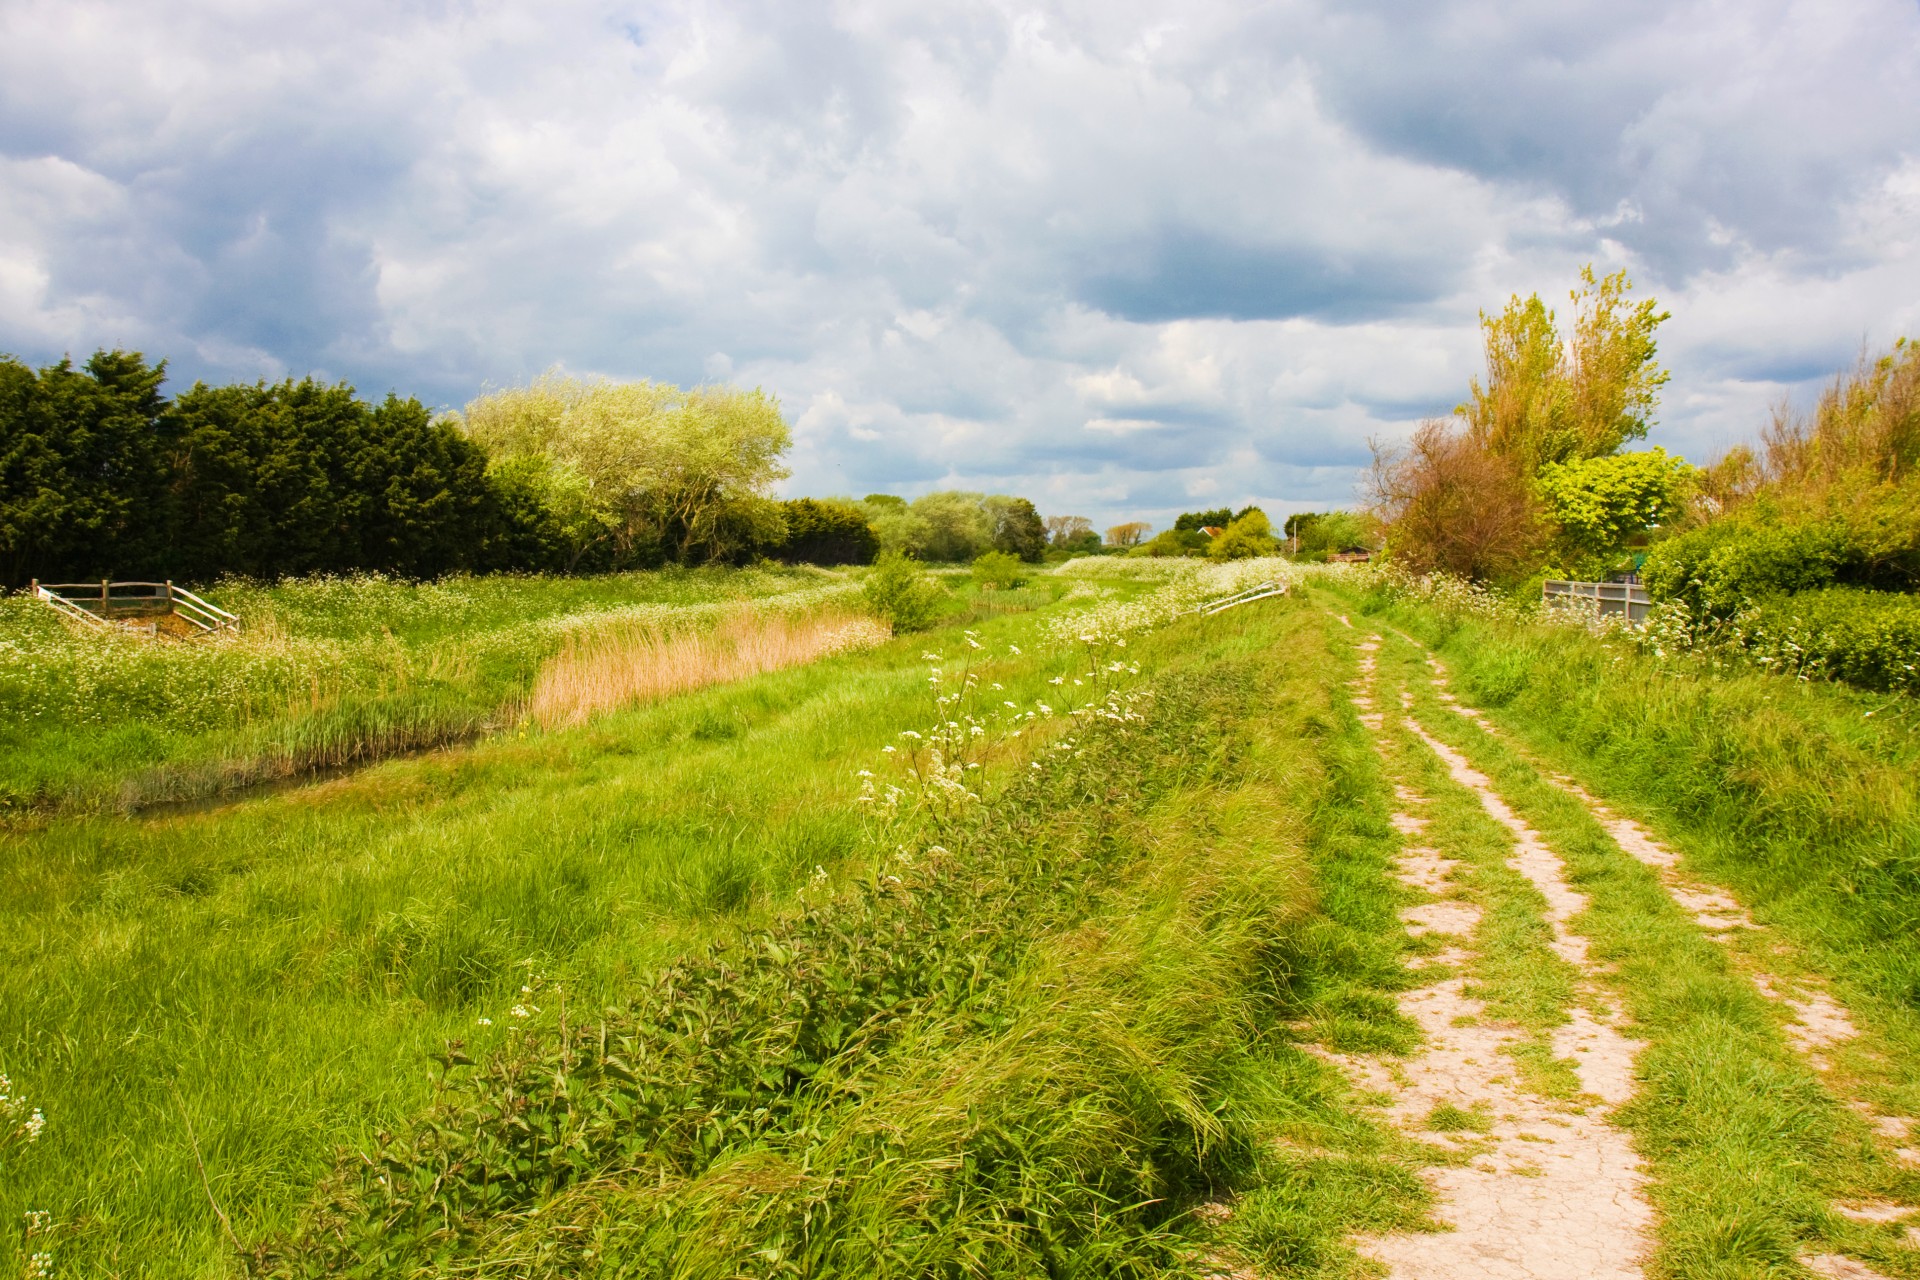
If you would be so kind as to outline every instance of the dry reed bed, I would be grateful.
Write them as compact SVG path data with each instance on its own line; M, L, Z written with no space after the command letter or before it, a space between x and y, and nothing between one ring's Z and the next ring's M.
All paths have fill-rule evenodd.
M715 684L724 683L879 644L891 636L887 625L869 616L833 609L800 616L742 609L709 630L667 632L651 621L606 629L584 637L572 638L539 671L528 703L529 716L545 729L582 723L597 713Z

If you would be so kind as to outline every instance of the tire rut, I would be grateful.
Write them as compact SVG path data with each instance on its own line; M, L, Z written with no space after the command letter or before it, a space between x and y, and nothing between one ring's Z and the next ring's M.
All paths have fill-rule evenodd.
M1689 877L1681 869L1681 857L1640 824L1617 813L1574 780L1543 766L1479 711L1462 703L1448 688L1448 668L1420 642L1398 631L1394 632L1422 655L1441 703L1508 747L1548 783L1577 799L1623 853L1652 869L1665 891L1710 938L1726 944L1737 932L1769 933L1736 898L1724 890ZM1786 979L1747 959L1738 966L1762 996L1791 1015L1783 1028L1787 1041L1818 1072L1831 1078L1834 1064L1823 1051L1860 1035L1851 1011L1820 981L1806 978ZM1839 1099L1866 1119L1877 1140L1896 1161L1920 1167L1920 1132L1913 1117L1886 1114L1862 1099L1843 1097ZM1861 1222L1914 1222L1906 1228L1909 1242L1920 1248L1920 1207L1879 1201L1834 1204L1836 1214ZM1804 1255L1800 1262L1817 1274L1841 1280L1886 1280L1879 1272L1844 1254ZM1416 726L1414 730L1437 752L1466 764L1464 757L1432 739ZM1775 939L1776 950L1787 945Z
M1435 898L1401 912L1411 935L1434 934L1448 943L1439 953L1414 962L1435 980L1401 996L1401 1009L1423 1032L1424 1048L1405 1061L1328 1053L1359 1087L1385 1095L1388 1118L1435 1147L1444 1164L1426 1173L1438 1196L1437 1215L1453 1227L1448 1233L1375 1236L1357 1242L1361 1252L1407 1280L1639 1280L1654 1217L1643 1193L1644 1173L1627 1137L1607 1116L1633 1093L1633 1044L1603 1001L1589 993L1555 1038L1555 1049L1572 1060L1588 1096L1583 1105L1557 1102L1521 1089L1509 1050L1526 1038L1523 1029L1490 1021L1462 970L1477 955L1471 936L1483 909L1449 894L1462 861L1420 840L1428 825L1423 796L1400 780L1393 823L1406 840L1395 865L1401 883ZM1565 926L1582 905L1559 871L1558 859L1486 788L1474 786L1464 762L1408 718L1407 725L1497 817L1504 811L1517 841L1512 863L1541 889L1554 922L1556 952L1585 967L1586 940ZM1360 680L1352 697L1390 771L1393 761L1376 687L1379 635L1361 642Z

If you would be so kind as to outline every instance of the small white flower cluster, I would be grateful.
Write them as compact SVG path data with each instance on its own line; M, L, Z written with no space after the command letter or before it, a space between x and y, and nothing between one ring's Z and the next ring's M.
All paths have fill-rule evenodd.
M0 1152L15 1144L30 1144L37 1141L45 1127L45 1119L41 1109L31 1106L26 1098L15 1093L13 1084L7 1076L0 1074Z

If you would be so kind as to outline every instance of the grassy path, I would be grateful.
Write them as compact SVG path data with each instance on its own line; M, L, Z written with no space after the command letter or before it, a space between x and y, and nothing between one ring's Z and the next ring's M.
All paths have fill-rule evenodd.
M1421 985L1402 996L1401 1006L1425 1034L1422 1050L1404 1062L1352 1054L1335 1059L1380 1100L1387 1119L1425 1144L1438 1201L1433 1212L1453 1230L1383 1235L1364 1241L1363 1252L1399 1276L1452 1280L1470 1277L1639 1277L1652 1217L1636 1155L1610 1113L1632 1093L1632 1051L1611 1004L1591 989L1587 939L1567 926L1581 908L1550 849L1491 793L1484 780L1405 712L1404 674L1398 664L1381 665L1382 637L1365 637L1354 699L1393 780L1399 808L1392 821L1407 840L1397 860L1398 877L1418 901L1400 913L1421 952L1412 963Z
M1584 985L1593 1002L1617 1003L1645 1043L1635 1060L1632 1097L1618 1112L1645 1164L1649 1195L1658 1213L1647 1273L1673 1276L1800 1275L1913 1277L1920 1274L1909 1218L1919 1190L1907 1119L1872 1105L1874 1078L1909 1070L1849 1014L1831 981L1775 932L1760 928L1727 888L1694 876L1642 826L1600 804L1577 782L1542 769L1447 688L1445 668L1412 638L1387 630L1381 666L1397 672L1409 727L1462 781L1483 780L1489 814L1509 817L1525 855L1531 831L1545 855L1561 861L1584 906L1564 901L1546 912L1591 939L1591 967ZM1535 1085L1552 1092L1557 1067L1536 1045L1531 1069ZM1552 1039L1565 1046L1571 1021ZM1578 1018L1579 998L1564 1006Z

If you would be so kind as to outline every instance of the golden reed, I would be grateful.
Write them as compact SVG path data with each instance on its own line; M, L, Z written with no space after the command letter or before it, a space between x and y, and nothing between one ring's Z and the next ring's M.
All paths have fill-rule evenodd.
M832 610L798 617L742 610L711 630L664 633L652 625L638 624L571 641L540 669L530 698L529 715L544 728L578 724L603 711L813 661L831 654L874 646L890 636L887 624L865 615Z

